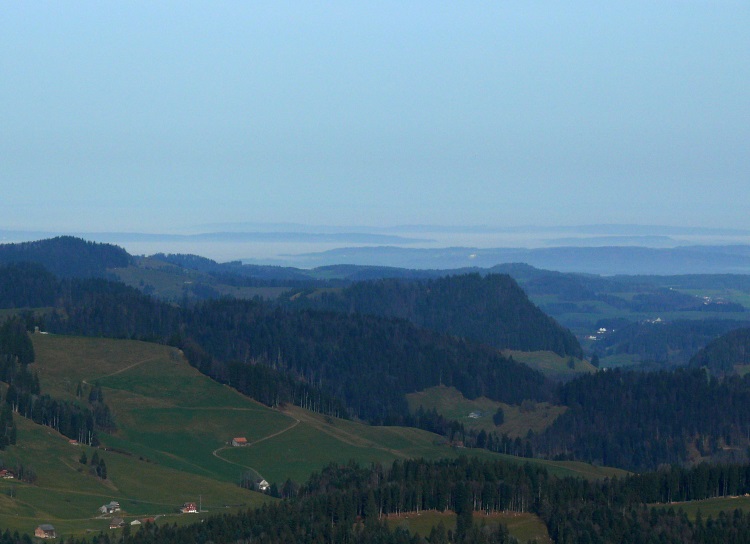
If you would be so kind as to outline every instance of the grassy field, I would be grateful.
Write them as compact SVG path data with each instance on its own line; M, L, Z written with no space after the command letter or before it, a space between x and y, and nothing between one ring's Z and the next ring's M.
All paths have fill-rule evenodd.
M475 512L473 516L473 523L477 525L495 526L501 524L506 525L511 535L515 537L519 542L523 543L536 539L540 544L551 543L547 529L541 519L537 515L526 513L493 513L488 515ZM397 515L387 516L387 522L391 530L400 527L407 529L411 533L418 533L425 537L429 536L431 530L442 522L447 530L455 531L456 523L456 515L452 512L440 512L431 510L431 511L414 512Z
M40 523L52 523L63 535L80 534L108 528L109 518L102 518L96 509L114 499L121 503L125 519L130 520L147 516L159 516L161 521L180 519L178 509L184 502L201 500L205 511L224 511L230 505L256 505L270 499L262 495L242 489L233 484L191 473L184 473L158 463L150 462L131 455L100 449L95 451L107 464L108 479L103 481L91 473L88 466L80 463L81 453L85 452L89 460L96 449L85 446L72 446L66 438L52 430L18 417L18 445L10 447L2 453L3 462L12 468L17 462L34 470L38 477L34 485L12 480L0 480L0 527L23 532L33 532L34 527Z
M444 444L442 437L413 428L377 427L314 414L290 405L283 410L273 410L205 377L189 365L176 348L134 341L35 334L33 340L37 358L32 368L39 374L42 391L55 397L76 400L79 389L86 395L94 383L99 385L117 421L117 433L101 436L101 447L75 446L51 429L17 417L18 443L0 454L6 467L21 462L39 475L34 485L0 480L0 528L30 532L40 523L53 523L61 534L82 534L104 528L109 521L99 518L97 508L113 499L122 503L126 520L147 516L178 523L195 521L195 516L179 516L176 509L186 501L201 502L205 511L220 512L273 499L241 488L236 484L244 472L281 484L288 479L301 482L330 462L390 463L394 460L419 457L430 459L471 455L483 458L543 464L555 475L600 478L621 472L583 464L521 459L480 450L455 449ZM98 479L79 459L84 451L89 460L95 452L107 462L108 480ZM236 436L246 436L249 445L238 449L228 444Z
M289 288L285 287L255 287L235 286L224 284L219 280L207 274L146 258L137 266L130 266L126 268L118 268L109 270L122 282L133 287L144 290L162 298L178 300L195 285L203 284L222 296L251 299L257 296L263 298L276 298Z
M463 423L466 428L496 432L500 434L506 433L512 437L525 437L530 429L535 433L541 433L560 415L565 412L565 407L551 405L547 403L526 403L522 406L505 404L482 397L471 400L466 398L454 387L437 386L420 392L407 395L410 410L415 411L421 406L426 410L433 409L446 418ZM502 408L504 415L504 423L500 426L494 426L493 417L498 408Z
M715 519L721 511L730 513L738 509L746 513L750 512L750 496L740 496L738 497L723 497L703 500L665 504L660 503L649 505L650 506L673 508L677 511L678 509L682 509L691 520L695 520L696 514L700 512L704 522L709 515Z
M102 387L106 401L115 414L119 431L114 435L101 437L104 444L167 467L235 483L243 471L253 469L271 482L283 483L287 478L302 482L314 471L333 461L389 462L399 458L423 457L428 458L454 457L460 454L497 455L482 451L453 449L444 445L441 437L418 429L394 427L375 427L335 418L328 418L291 406L282 411L270 409L206 377L188 365L176 348L136 341L33 335L37 361L33 366L39 373L42 389L56 396L73 399L79 383L85 390L95 382ZM555 417L554 407L539 405L537 411L523 416L541 421ZM441 396L455 399L456 390L436 388L432 396L437 403ZM231 448L227 445L234 436L246 436L250 447ZM508 425L513 425L513 407L509 407ZM569 470L563 463L556 463L560 470ZM541 423L532 428L540 431L546 423Z
M596 372L597 369L587 361L580 359L568 357L563 357L553 352L548 351L528 352L506 350L502 353L507 357L512 357L515 361L523 363L537 370L549 378L556 380L569 380L583 374ZM572 358L574 368L570 368L570 362Z

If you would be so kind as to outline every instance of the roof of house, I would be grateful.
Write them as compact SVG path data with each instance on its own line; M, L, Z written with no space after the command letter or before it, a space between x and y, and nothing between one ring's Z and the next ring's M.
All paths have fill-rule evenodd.
M247 439L244 437L236 437L232 439L234 440L232 441L239 442L247 442Z
M44 531L53 531L56 529L50 524L40 524L39 527L41 529Z

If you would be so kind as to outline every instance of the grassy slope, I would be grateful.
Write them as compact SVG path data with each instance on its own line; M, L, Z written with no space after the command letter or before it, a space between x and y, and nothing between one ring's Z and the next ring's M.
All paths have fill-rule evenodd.
M551 543L547 529L542 520L537 515L526 513L495 513L488 515L476 512L473 516L473 523L480 526L484 524L488 526L503 524L507 526L509 531L521 544L535 539L539 544ZM405 514L388 516L387 522L391 529L402 527L413 533L418 533L423 536L428 537L433 527L442 522L447 530L455 530L456 522L456 516L453 512L424 511L417 513L413 512Z
M580 359L573 359L574 363L574 369L569 367L569 357L562 357L552 352L547 351L529 352L506 350L502 353L507 357L512 357L515 361L523 363L540 372L549 378L555 380L569 380L574 378L583 374L596 372L596 368L587 361Z
M38 360L33 366L39 374L43 391L58 397L74 400L80 383L85 391L95 382L102 386L106 401L114 412L119 429L114 435L102 435L102 444L110 451L97 450L107 463L108 481L97 480L78 460L83 449L91 459L93 448L71 445L56 431L17 417L19 429L18 444L1 453L3 461L10 466L19 461L35 470L39 477L35 486L7 480L0 481L0 527L29 533L38 523L51 522L64 534L102 529L108 521L96 518L98 505L117 499L131 517L172 513L184 502L202 499L204 509L215 512L230 506L257 504L266 497L241 489L235 484L242 473L250 471L272 482L282 483L288 478L300 482L329 462L390 462L398 458L423 457L430 459L468 455L522 462L527 461L480 450L453 449L443 445L439 436L416 429L393 427L373 427L349 421L328 418L291 406L282 411L269 409L205 377L189 366L175 348L134 341L37 335L32 336ZM583 464L534 461L545 465L552 473L596 478L611 475L613 471ZM232 448L227 445L233 436L245 436L251 444L246 448ZM193 521L193 516L178 516L179 523Z
M109 269L121 282L139 289L144 289L159 297L168 299L179 300L186 290L199 283L209 287L221 295L250 299L256 296L263 298L276 298L289 288L283 287L244 287L228 285L209 275L198 271L186 269L177 266L147 258L142 260L139 265L133 265L126 268Z
M104 443L170 467L232 482L247 468L255 469L269 481L281 483L288 478L302 482L314 471L332 461L390 462L394 459L412 457L438 458L469 454L483 456L496 456L487 451L456 450L440 445L442 439L436 435L412 428L374 427L344 420L329 418L290 406L283 411L273 410L205 377L186 363L178 351L170 347L134 341L34 335L37 362L34 366L39 373L43 390L62 397L74 398L78 382L101 384L107 402L115 413L119 428L116 435L102 437ZM231 448L226 445L235 436L245 436L251 445L245 448ZM558 470L567 471L566 464L555 463ZM598 476L599 470L591 466L591 477ZM582 470L576 465L570 472L577 474Z
M241 489L234 485L192 474L184 474L165 466L140 460L136 457L98 450L107 464L108 480L101 480L89 473L88 467L78 463L83 450L90 459L95 449L84 446L71 446L67 439L49 428L40 426L18 417L18 445L8 448L3 454L3 460L9 467L18 462L34 469L38 476L36 483L31 485L13 480L0 480L0 527L23 532L32 532L35 526L44 522L52 523L63 534L81 533L87 530L107 529L108 519L98 518L97 508L112 500L118 500L125 511L127 519L146 516L168 515L167 519L171 522L181 518L176 514L178 506L188 501L197 501L202 494L204 510L214 511L224 509L225 505L258 504L267 499L261 495Z
M750 496L733 496L683 502L676 502L667 504L661 503L650 504L649 506L658 507L672 508L676 511L680 510L684 511L691 520L695 520L697 512L700 512L704 522L710 515L715 519L721 511L729 514L738 509L744 511L745 513L750 512Z
M434 409L446 418L463 423L465 427L479 430L483 429L488 432L493 431L501 434L506 433L512 437L525 437L530 429L540 434L560 415L565 412L565 407L551 405L547 403L538 403L522 410L520 406L501 403L482 397L471 400L464 397L459 391L452 387L438 386L416 393L407 395L410 410L414 411L420 406L427 410ZM495 426L492 419L499 406L503 409L504 417L504 423L500 426ZM469 417L473 413L479 417Z

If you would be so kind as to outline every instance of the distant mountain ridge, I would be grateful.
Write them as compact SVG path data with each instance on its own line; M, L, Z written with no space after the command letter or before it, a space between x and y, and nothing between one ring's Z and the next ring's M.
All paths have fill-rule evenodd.
M488 268L505 263L525 263L538 268L558 271L610 275L623 274L627 275L646 274L665 275L723 273L750 273L750 245L701 246L697 245L671 248L654 248L631 246L524 248L488 248L454 247L434 249L428 248L407 248L390 246L341 248L322 252L288 256L288 265L310 268L341 263L374 266L386 266L425 269L450 269L470 267Z

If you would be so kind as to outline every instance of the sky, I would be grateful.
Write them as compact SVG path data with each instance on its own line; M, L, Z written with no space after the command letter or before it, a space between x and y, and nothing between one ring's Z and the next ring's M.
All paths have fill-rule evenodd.
M522 225L641 224L750 228L750 2L675 1L671 2L400 1L96 2L4 2L0 12L0 229L187 233L217 223L297 223L311 225Z

